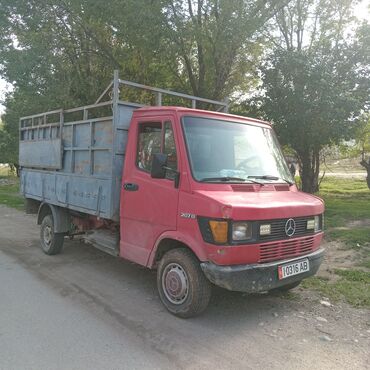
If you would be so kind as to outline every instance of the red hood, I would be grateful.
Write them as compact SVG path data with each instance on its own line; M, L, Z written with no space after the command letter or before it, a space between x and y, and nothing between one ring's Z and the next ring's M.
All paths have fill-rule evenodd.
M324 212L324 203L320 198L306 193L295 191L261 191L253 192L231 191L221 191L197 190L194 194L216 201L220 206L222 217L229 217L235 220L256 220L308 216L320 214Z

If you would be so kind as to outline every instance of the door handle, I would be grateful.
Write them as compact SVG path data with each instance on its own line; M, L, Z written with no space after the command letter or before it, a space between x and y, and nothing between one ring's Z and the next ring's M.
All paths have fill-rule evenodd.
M123 190L132 191L137 191L139 188L138 184L132 183L125 183L123 187L125 189Z

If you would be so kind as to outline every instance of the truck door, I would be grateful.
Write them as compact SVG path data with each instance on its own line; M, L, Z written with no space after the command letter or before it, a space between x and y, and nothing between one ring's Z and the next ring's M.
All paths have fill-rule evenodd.
M121 200L120 231L121 235L120 250L120 256L140 264L146 265L151 251L159 235L168 230L176 230L179 189L174 186L173 172L167 172L166 179L155 179L150 176L151 163L153 154L162 152L168 154L168 166L178 171L178 155L177 146L173 128L173 120L169 117L161 119L147 119L132 122L131 127L135 129L136 140L130 135L127 151L121 191Z

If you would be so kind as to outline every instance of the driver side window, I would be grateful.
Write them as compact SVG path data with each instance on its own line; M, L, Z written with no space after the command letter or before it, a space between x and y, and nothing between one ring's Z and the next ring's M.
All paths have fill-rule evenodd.
M139 124L138 142L137 147L136 164L138 168L146 172L151 172L152 158L155 153L162 153L167 154L168 159L167 162L167 166L174 170L178 168L176 147L173 129L170 121L166 121L162 126L162 122L147 122ZM166 171L166 178L170 179L174 179L175 174L171 171Z
M153 154L161 152L162 126L161 122L146 122L139 124L139 129L137 150L136 163L138 168L150 173Z

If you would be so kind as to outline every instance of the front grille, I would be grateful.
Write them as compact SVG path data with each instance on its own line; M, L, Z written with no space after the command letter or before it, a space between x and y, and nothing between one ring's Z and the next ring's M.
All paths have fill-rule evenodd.
M285 225L288 219L274 219L276 220L264 221L260 221L260 224L271 224L271 234L267 235L260 235L259 238L260 241L268 241L286 239L291 238L287 236L285 230ZM306 235L310 235L314 234L314 230L307 230L306 225L307 227L307 220L312 220L313 216L309 217L298 217L294 219L296 225L296 229L293 237L297 237Z
M266 262L285 259L290 257L294 257L302 255L307 254L313 251L314 243L314 237L310 236L311 237L307 237L299 239L294 239L286 240L278 242L262 244L260 245L259 262Z

